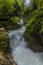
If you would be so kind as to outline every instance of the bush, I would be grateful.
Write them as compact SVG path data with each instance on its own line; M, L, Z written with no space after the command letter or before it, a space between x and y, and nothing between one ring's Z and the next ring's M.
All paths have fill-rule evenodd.
M14 6L15 2L14 1L16 0L0 0L0 17L6 16L5 17L13 13L14 9Z

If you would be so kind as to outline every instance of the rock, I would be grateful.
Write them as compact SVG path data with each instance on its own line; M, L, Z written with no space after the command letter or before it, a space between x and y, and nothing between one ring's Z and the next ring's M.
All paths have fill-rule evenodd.
M42 43L43 41L41 41L40 35L38 38L38 34L37 36L36 34L37 38L34 36L28 35L28 37L25 33L25 36L24 36L27 43L28 49L29 47L32 51L37 52L43 52L43 47Z
M14 65L17 65L13 59L10 47L10 40L8 35L5 31L1 31L0 34L0 65L13 65L14 62Z
M11 54L3 54L5 55L0 55L0 65L13 65L14 62L14 64L15 65L17 64L13 61L12 55L11 57Z
M21 27L18 23L19 21L19 16L18 18L16 17L17 18L14 17L8 20L6 20L0 21L0 30L4 30L5 28L6 32L8 30L13 30L17 29Z
M0 34L0 50L4 52L7 52L11 50L9 50L10 48L10 42L9 37L5 31L1 31Z
M0 32L6 30L4 28L0 28Z

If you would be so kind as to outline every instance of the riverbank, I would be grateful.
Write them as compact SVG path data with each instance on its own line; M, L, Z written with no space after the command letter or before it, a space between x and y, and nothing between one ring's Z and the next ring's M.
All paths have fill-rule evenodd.
M1 28L0 31L0 65L13 65L14 62L14 65L17 65L13 59L10 46L10 39L8 35L5 31L4 28Z
M16 65L16 64L13 60L13 58L11 54L11 53L6 54L5 52L4 55L1 51L0 56L0 65L13 65L14 62L14 65Z

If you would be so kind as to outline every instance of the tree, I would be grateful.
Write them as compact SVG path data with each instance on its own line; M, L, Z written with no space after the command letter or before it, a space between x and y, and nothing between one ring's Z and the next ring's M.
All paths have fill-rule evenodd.
M5 17L13 13L14 7L14 3L15 5L14 0L0 0L0 17L4 16L2 17L6 16Z

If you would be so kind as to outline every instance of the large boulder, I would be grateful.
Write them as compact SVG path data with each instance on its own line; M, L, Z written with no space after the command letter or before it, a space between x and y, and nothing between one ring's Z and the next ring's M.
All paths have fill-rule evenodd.
M10 47L10 41L9 37L5 31L4 30L2 31L1 29L0 34L0 51L7 52L9 51Z

